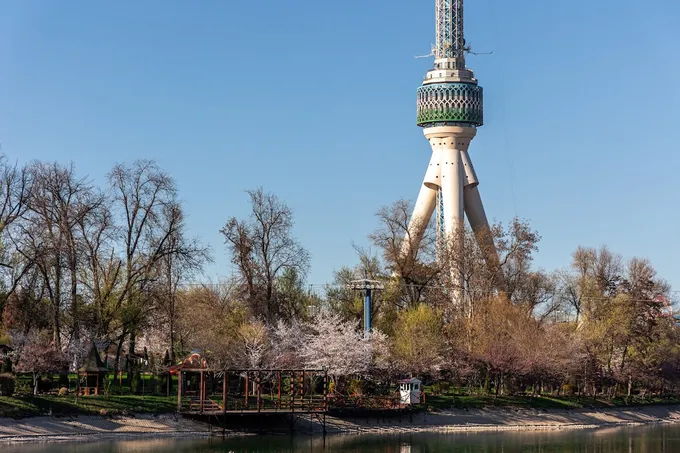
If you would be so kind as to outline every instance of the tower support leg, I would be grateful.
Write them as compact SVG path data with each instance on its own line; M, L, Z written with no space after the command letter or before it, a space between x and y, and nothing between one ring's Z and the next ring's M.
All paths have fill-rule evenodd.
M408 230L401 248L401 256L404 257L418 249L418 248L435 208L440 181L440 167L441 154L438 149L433 149L431 159L423 182L408 226Z
M460 151L452 147L447 147L442 154L442 190L444 217L445 235L444 245L449 255L459 257L463 252L463 244L462 237L464 222L463 171ZM461 302L463 291L463 277L457 266L453 265L450 270L452 287L452 298L455 306Z

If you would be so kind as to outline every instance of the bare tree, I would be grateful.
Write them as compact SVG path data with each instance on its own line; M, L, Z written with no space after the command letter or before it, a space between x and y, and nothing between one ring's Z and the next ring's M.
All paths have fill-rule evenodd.
M90 196L93 187L86 181L76 178L73 166L63 167L56 163L49 164L37 162L29 166L33 187L23 219L16 233L17 237L14 241L18 251L30 266L36 266L42 276L44 284L52 309L52 321L53 341L57 347L61 347L62 323L61 308L67 305L70 309L70 328L69 337L75 336L74 340L79 342L80 324L80 299L78 291L78 275L80 260L80 243L76 227L81 218L86 215L92 207Z
M178 217L177 227L168 240L168 247L176 252L167 254L159 260L159 270L164 288L161 300L160 310L167 322L170 360L174 363L176 346L176 326L178 318L177 295L178 289L181 284L186 282L202 269L204 264L213 260L209 248L201 244L197 238L186 238L183 213L178 205L172 205L164 210L164 216Z
M177 313L176 332L179 353L183 354L189 352L193 348L202 349L213 367L222 368L234 365L234 351L238 346L235 332L248 320L246 307L238 301L236 296L238 289L234 282L226 281L216 284L208 284L188 287L180 290L176 295Z
M389 206L380 208L376 215L380 222L379 226L369 237L382 253L387 268L399 281L401 289L400 295L395 302L402 308L416 306L433 294L427 290L436 285L442 269L436 259L436 236L432 223L425 228L413 228L409 231L409 218L411 207L407 201L400 200ZM411 237L410 231L421 231L422 238Z
M122 221L118 231L118 238L122 251L122 281L111 313L116 315L120 324L117 358L118 363L124 340L129 336L129 354L135 354L135 340L138 329L142 327L153 308L152 302L154 298L145 291L158 281L158 264L164 258L170 255L179 255L189 252L178 249L178 243L172 240L182 228L182 214L176 199L177 192L174 180L151 160L135 161L130 167L124 164L115 165L109 174L109 181L113 195L113 212L121 215Z
M300 279L305 277L309 264L309 254L292 235L293 215L291 209L274 194L264 192L262 188L247 191L250 199L251 207L250 219L242 220L232 217L220 231L224 236L232 257L232 261L238 268L241 283L245 290L245 295L254 316L260 317L269 322L273 322L284 313L277 295L277 280L286 269L294 269Z
M12 260L8 246L12 241L8 235L12 226L16 221L21 220L28 208L28 204L33 182L33 175L26 167L20 168L16 165L10 165L4 155L0 155L0 267L15 270L15 264ZM28 271L29 267L24 265L22 272L18 276L14 274L15 278L11 278L8 293L11 293L23 274Z
M88 216L81 217L78 224L84 247L84 261L82 265L83 285L89 297L93 310L93 323L92 327L93 335L97 338L103 338L107 336L110 330L112 322L115 316L114 310L116 294L120 289L123 260L116 253L115 246L116 230L111 209L111 201L110 197L104 197L101 202L91 210Z

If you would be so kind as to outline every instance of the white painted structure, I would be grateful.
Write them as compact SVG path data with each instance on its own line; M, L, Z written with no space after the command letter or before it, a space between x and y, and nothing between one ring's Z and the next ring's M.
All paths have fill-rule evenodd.
M489 226L478 188L479 182L468 151L470 143L483 123L483 91L474 77L473 71L465 67L465 53L470 50L465 45L463 34L463 0L436 0L436 44L433 50L434 68L427 73L418 92L417 108L418 112L417 124L423 128L424 134L431 146L432 154L414 209L409 226L408 239L404 241L402 253L408 253L417 248L432 215L436 212L438 243L440 250L455 234L463 230L465 214L483 248L491 252L489 258L498 260L489 233ZM453 301L460 301L463 284L461 276L452 271Z
M420 404L421 400L422 388L422 383L419 379L415 378L412 378L399 381L400 403L403 405Z

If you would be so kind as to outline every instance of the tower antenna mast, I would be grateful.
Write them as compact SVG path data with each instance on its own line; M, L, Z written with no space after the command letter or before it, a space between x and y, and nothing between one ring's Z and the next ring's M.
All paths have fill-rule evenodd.
M435 59L454 59L458 62L457 69L465 69L465 48L464 29L463 0L436 0L436 40L434 52Z

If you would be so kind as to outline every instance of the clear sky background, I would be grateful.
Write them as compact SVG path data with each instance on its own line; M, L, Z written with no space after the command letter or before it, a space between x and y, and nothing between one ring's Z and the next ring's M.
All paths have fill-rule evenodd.
M145 157L157 160L178 182L191 233L213 246L216 261L206 272L212 278L232 272L219 229L230 216L245 216L248 210L246 189L261 186L283 198L295 212L295 234L313 255L309 284L330 282L334 269L357 263L351 242L368 245L367 234L376 227L375 210L400 198L415 200L431 151L415 121L415 91L433 60L412 57L428 53L434 38L434 0L315 0L94 2L87 0L0 0L0 142L9 159L75 162L78 173L101 184L113 163ZM679 140L680 102L680 3L676 0L591 0L545 1L467 0L466 5L466 38L476 52L494 51L492 55L469 56L468 63L485 89L485 121L470 149L481 183L480 188L489 219L507 222L515 215L528 220L543 235L535 265L550 270L568 265L574 247L606 244L626 257L647 256L667 280L680 290Z

